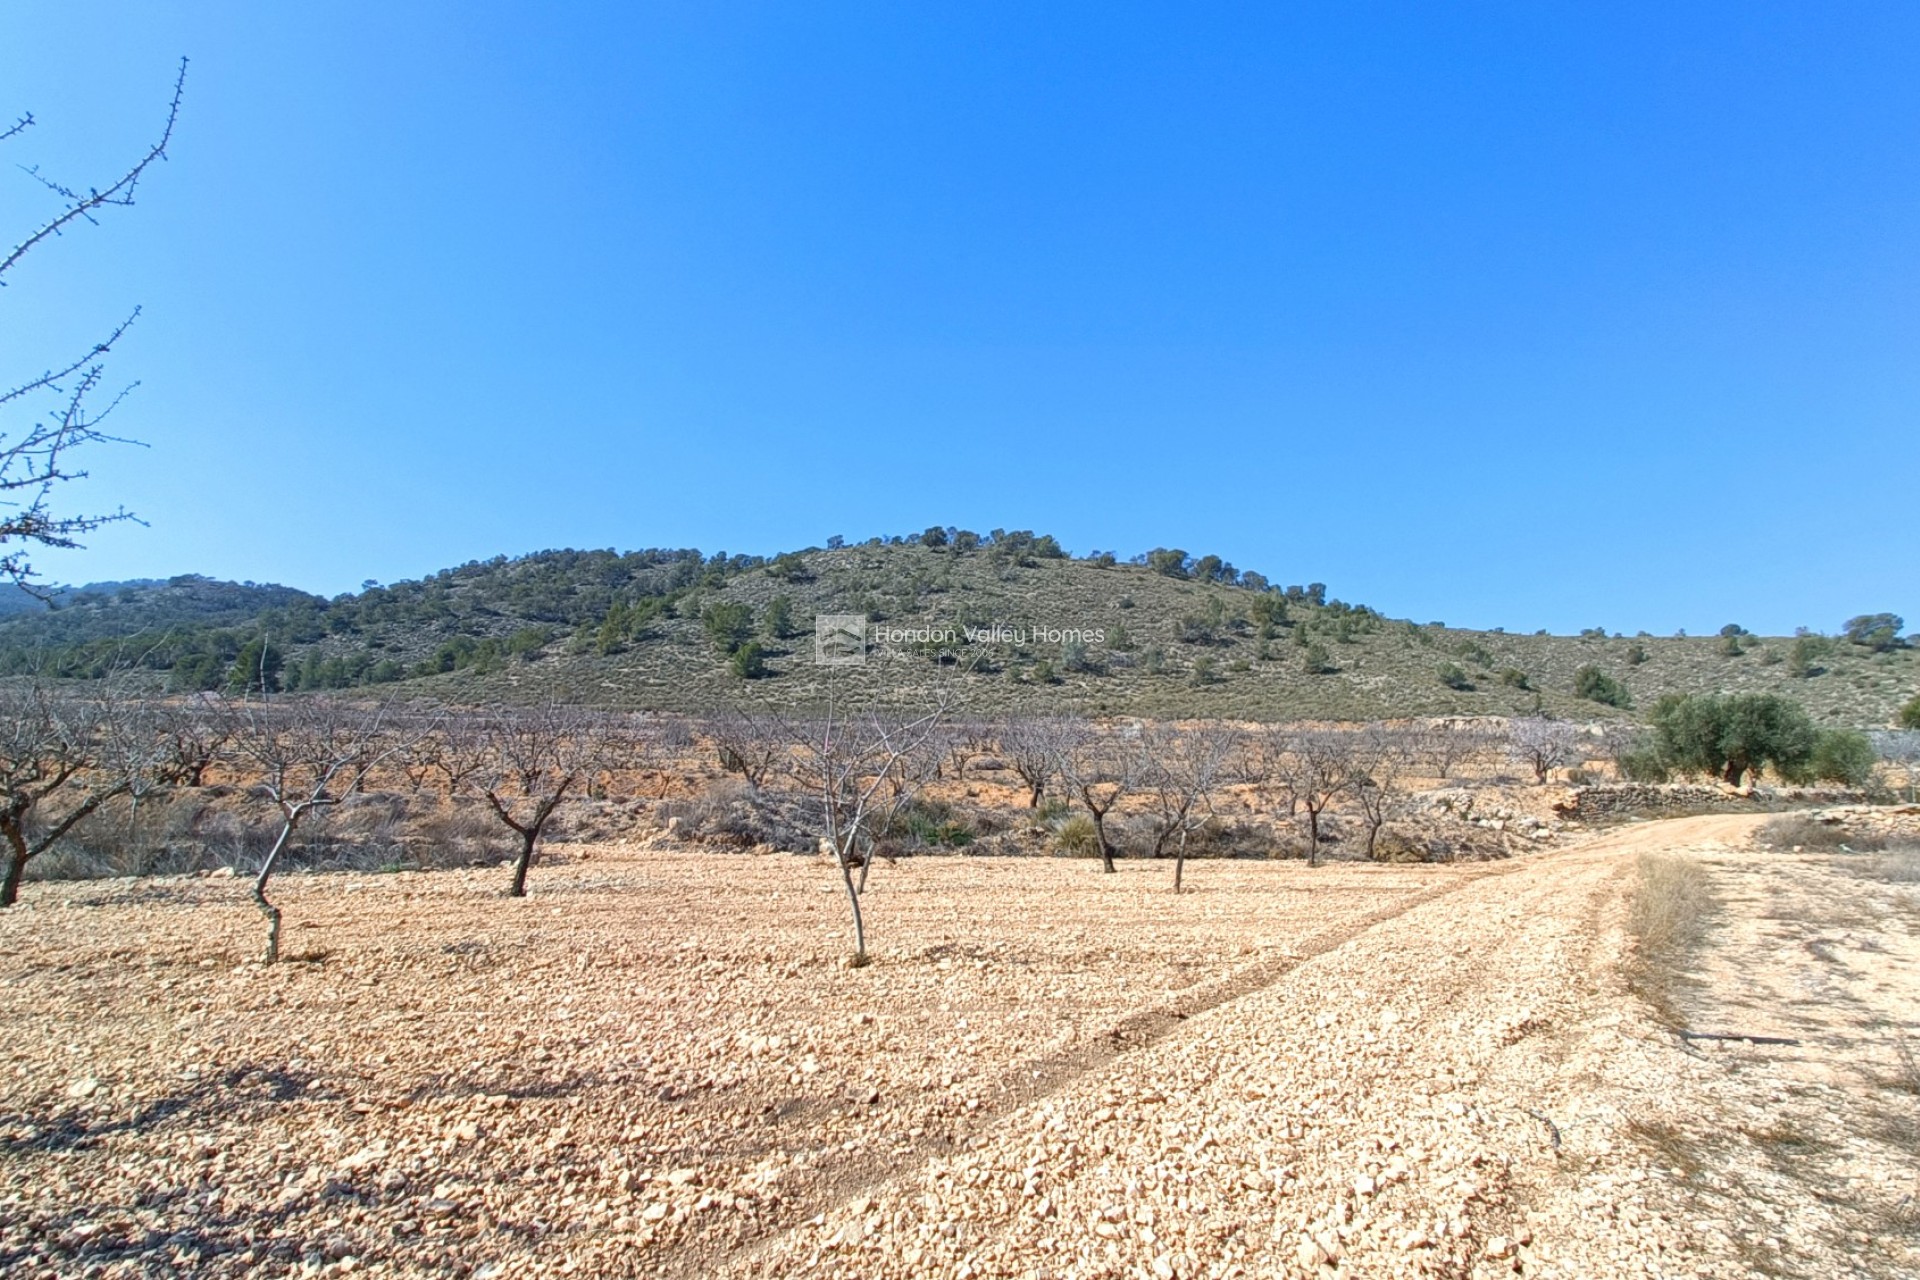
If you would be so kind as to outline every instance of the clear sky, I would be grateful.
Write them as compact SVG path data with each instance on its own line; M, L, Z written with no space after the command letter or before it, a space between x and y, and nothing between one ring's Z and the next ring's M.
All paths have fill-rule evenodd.
M193 572L336 592L545 547L685 546L761 553L937 523L1050 531L1073 551L1179 546L1415 619L1515 629L1784 630L1889 609L1920 626L1920 5L1896 4L1066 4L182 3L13 0L0 9L0 115L32 110L40 124L0 154L0 238L10 243L51 206L15 163L96 182L136 155L159 123L179 55L193 58L174 152L136 206L35 253L0 296L0 381L40 367L145 306L112 372L142 382L119 424L149 447L98 452L78 501L145 516L43 566L67 582Z

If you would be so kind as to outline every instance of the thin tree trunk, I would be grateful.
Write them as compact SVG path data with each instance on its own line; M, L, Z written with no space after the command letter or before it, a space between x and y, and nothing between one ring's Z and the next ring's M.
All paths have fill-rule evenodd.
M1319 810L1310 804L1307 807L1309 830L1309 867L1317 867L1318 843L1318 824Z
M864 925L860 900L861 894L855 883L850 863L844 850L836 842L836 855L853 921L855 940L855 950L850 966L856 968L867 966L869 962L865 946Z
M1177 894L1182 891L1184 866L1187 846L1187 835L1183 829L1176 856L1176 867L1173 886L1173 891Z
M1112 846L1108 840L1104 826L1104 813L1090 810L1095 828L1103 865L1103 872L1109 874L1116 873Z
M536 825L525 828L515 828L521 836L521 848L517 858L515 870L509 893L510 897L520 898L526 896L526 884L539 829Z
M17 823L6 822L4 832L9 848L8 861L3 880L0 880L0 909L15 905L25 866L30 856L27 849L24 834Z
M297 815L284 819L282 829L253 882L251 896L268 923L268 935L262 963L269 965L276 963L278 958L282 913L266 896L266 888L278 858L288 842L298 820Z

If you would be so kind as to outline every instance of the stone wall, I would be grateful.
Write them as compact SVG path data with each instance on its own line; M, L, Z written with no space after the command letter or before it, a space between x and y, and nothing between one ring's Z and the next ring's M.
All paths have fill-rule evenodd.
M1713 812L1750 813L1820 805L1859 804L1866 798L1860 791L1834 787L1734 789L1712 784L1658 784L1621 782L1569 788L1564 798L1554 803L1555 812L1572 821L1589 822L1628 818Z

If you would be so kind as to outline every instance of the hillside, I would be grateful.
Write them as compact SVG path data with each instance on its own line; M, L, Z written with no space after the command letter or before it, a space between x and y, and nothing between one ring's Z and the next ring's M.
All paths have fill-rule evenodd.
M164 580L145 579L48 588L44 600L10 582L0 589L0 644L6 649L69 648L104 639L116 639L183 628L246 626L268 610L324 601L294 588L268 584L224 582L189 573Z
M280 685L293 690L381 685L449 701L568 699L608 705L694 710L732 701L796 706L820 701L829 675L849 689L907 691L936 682L951 683L980 714L1011 708L1256 718L1529 713L1608 718L1634 714L1575 695L1576 673L1592 666L1621 684L1640 710L1668 691L1783 691L1826 723L1880 727L1920 688L1920 650L1898 640L1880 649L1831 637L1520 635L1393 620L1372 609L1328 598L1320 586L1279 588L1214 561L1153 552L1153 564L1064 556L1050 538L1006 532L978 543L871 542L762 558L679 550L554 552L486 561L329 600L293 591L178 578L0 621L0 665L85 677L132 665L180 690L224 684L241 656L256 670L262 634ZM823 668L814 664L813 617L824 613L860 613L882 632L863 666ZM723 645L751 636L764 648L764 677L736 675ZM782 598L792 626L774 627Z

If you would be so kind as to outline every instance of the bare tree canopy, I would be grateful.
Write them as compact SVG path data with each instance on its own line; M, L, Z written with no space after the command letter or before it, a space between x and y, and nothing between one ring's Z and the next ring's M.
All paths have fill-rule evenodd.
M73 468L69 456L90 443L123 442L102 429L131 386L102 399L106 358L140 313L136 310L87 351L23 379L0 382L0 413L23 415L25 423L11 429L0 422L0 572L29 590L35 573L31 559L38 549L75 549L81 536L108 523L135 518L123 509L101 514L75 514L61 510L56 494L61 485L84 478L87 472ZM42 173L37 165L23 171L59 200L58 211L24 235L0 260L0 287L8 283L6 276L31 252L80 224L97 224L98 215L111 208L132 206L142 178L154 163L164 159L179 115L187 67L183 58L160 136L132 166L104 186L68 186ZM36 123L30 113L0 133L0 143L16 139Z
M1175 858L1174 893L1182 891L1188 841L1194 830L1213 814L1212 802L1239 750L1239 734L1230 724L1202 723L1183 727L1176 725L1146 725L1140 730L1144 778L1154 824L1153 857L1165 857L1171 843Z
M1006 721L997 731L997 746L1007 764L1027 787L1029 808L1037 808L1052 780L1060 774L1065 754L1081 735L1078 721L1056 716L1016 716Z
M1405 730L1383 723L1372 723L1358 731L1353 738L1354 755L1350 793L1356 813L1365 831L1364 853L1370 859L1377 857L1379 836L1385 824L1402 813L1407 798L1404 787L1406 776L1418 759L1420 745L1416 737Z
M563 800L570 794L587 790L609 763L604 719L592 712L558 703L530 710L501 711L477 717L451 731L468 739L462 751L479 760L469 782L502 824L518 835L520 842L508 895L523 898L539 839Z
M1109 834L1108 819L1112 812L1147 776L1148 762L1141 748L1139 726L1113 727L1063 721L1059 724L1065 739L1058 768L1068 790L1087 812L1093 824L1104 873L1114 874L1116 849Z
M784 757L796 786L818 802L824 834L839 873L852 918L855 948L850 963L856 968L868 964L862 900L874 852L874 840L935 772L942 750L937 731L951 708L943 695L922 710L850 709L832 701L820 717L789 721Z
M1578 727L1568 722L1535 717L1514 719L1509 726L1507 749L1510 759L1529 766L1537 783L1545 783L1553 769L1576 763L1581 759L1586 737Z
M154 768L159 754L150 722L136 714L138 707L110 687L81 696L61 694L36 681L0 687L0 835L7 844L7 863L0 885L0 909L14 905L28 862L42 854L109 799L126 793Z
M300 823L315 810L334 805L358 789L371 771L406 746L388 721L388 708L306 697L275 704L249 704L236 713L235 760L254 783L255 793L274 806L280 817L280 829L253 880L252 898L269 925L263 961L272 965L278 958L282 915L266 894L271 877Z
M1330 803L1353 788L1359 754L1354 736L1349 730L1281 725L1269 727L1263 738L1263 768L1267 776L1286 791L1292 803L1306 815L1309 866L1317 866L1321 834L1321 818Z
M713 717L702 726L714 746L721 767L728 772L740 774L750 786L757 788L764 786L770 774L783 765L790 748L791 728L783 717L771 712L734 708Z

